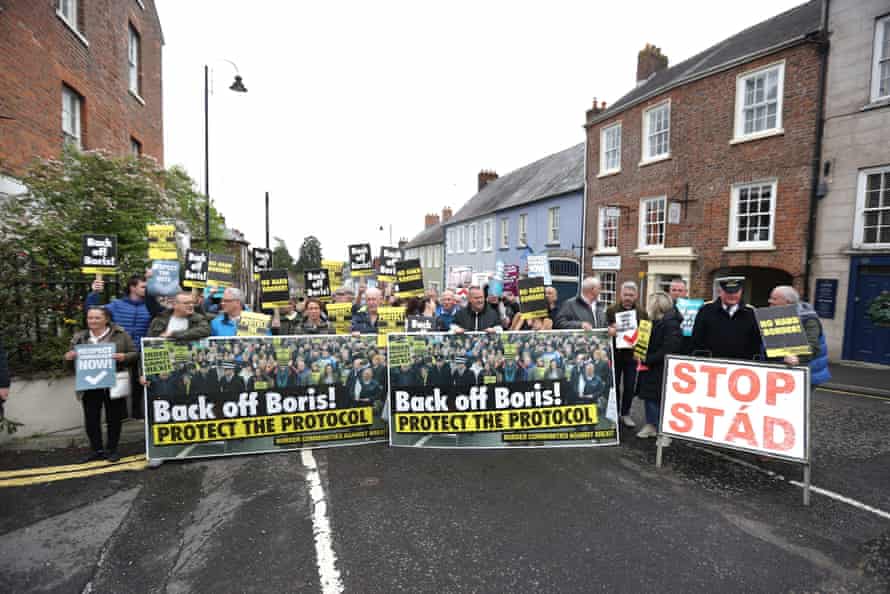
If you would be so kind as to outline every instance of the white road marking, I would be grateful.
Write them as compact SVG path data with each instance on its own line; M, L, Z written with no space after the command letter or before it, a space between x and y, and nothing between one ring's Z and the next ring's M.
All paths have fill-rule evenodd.
M312 518L318 569L321 586L323 594L339 594L344 591L339 572L336 566L336 556L332 544L332 533L327 513L327 503L316 461L311 450L306 449L301 452L303 464L307 471L306 476L313 508Z
M433 436L433 434L430 434L423 437L417 441L414 445L414 447L421 447L425 445Z
M695 444L687 443L686 446L732 462L741 466L755 470L776 480L781 480L800 488L804 488L804 483L799 481L789 479L780 474L752 463L739 459L721 452L712 450ZM836 500L847 504L862 510L867 511L887 520L890 520L890 513L845 496L810 484L810 491Z

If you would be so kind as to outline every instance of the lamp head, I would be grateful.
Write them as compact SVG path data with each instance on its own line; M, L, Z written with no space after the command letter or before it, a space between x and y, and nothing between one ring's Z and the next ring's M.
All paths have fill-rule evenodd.
M229 89L236 92L246 93L248 89L244 86L241 75L236 75L234 81L230 86Z

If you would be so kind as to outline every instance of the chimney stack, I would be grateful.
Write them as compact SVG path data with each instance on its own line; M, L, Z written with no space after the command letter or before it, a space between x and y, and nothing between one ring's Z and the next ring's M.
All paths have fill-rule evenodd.
M645 47L638 54L638 64L636 76L637 87L645 82L654 74L668 67L668 58L661 53L661 49L653 45L647 43Z
M592 107L591 109L587 111L587 115L588 119L596 116L600 114L606 110L606 101L598 102L597 98L594 96Z
M439 214L426 214L425 217L424 229L429 228L439 223Z
M478 175L478 190L476 191L481 191L486 185L495 180L498 179L498 175L495 171L491 170L481 170Z
M452 211L451 207L445 207L442 209L441 222L443 223L447 222L452 216Z

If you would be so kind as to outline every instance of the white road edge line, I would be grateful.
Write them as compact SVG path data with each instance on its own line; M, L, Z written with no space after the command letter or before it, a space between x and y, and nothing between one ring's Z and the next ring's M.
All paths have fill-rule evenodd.
M804 483L799 481L789 479L780 474L726 454L693 444L685 444L689 447L732 462L741 466L752 469L767 475L774 479L784 481L800 488L804 488ZM810 487L811 491L847 504L862 510L867 511L887 520L890 520L890 513L884 511L840 494L812 485Z
M322 594L339 594L343 592L343 587L339 571L336 566L336 556L332 544L332 533L327 513L327 503L316 461L311 450L303 449L301 455L303 464L307 471L306 476L313 510L312 516L316 555Z

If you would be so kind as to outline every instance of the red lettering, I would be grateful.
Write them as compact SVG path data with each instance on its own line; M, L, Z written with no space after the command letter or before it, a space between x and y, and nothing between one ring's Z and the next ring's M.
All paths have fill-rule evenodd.
M677 381L672 383L672 387L677 393L684 394L691 394L695 389L696 385L696 381L693 375L690 374L696 370L693 364L685 362L680 362L674 368L674 374L678 380L685 382L685 385L681 384Z
M764 449L784 451L790 450L795 445L795 431L793 426L786 420L768 416L764 416ZM782 428L783 438L782 442L776 442L775 435L775 431L776 427Z
M708 407L697 407L696 412L705 415L705 420L704 437L713 438L714 420L715 417L721 417L725 414L722 410Z
M710 397L716 397L717 393L716 392L717 376L727 374L727 369L724 367L709 365L701 365L700 370L708 375L708 389L706 395Z
M691 405L684 403L674 403L671 408L671 413L674 418L668 422L668 426L674 431L678 433L688 433L691 429L693 425L692 419L689 415L693 412Z
M728 432L725 439L728 442L734 442L739 439L743 440L751 447L756 448L758 444L754 432L750 419L746 412L740 411L734 416Z
M755 372L749 369L743 368L734 370L729 379L729 390L732 397L738 401L743 402L751 402L757 399L760 389L760 383L759 378ZM749 391L746 393L741 392L739 385L739 380L742 376L749 380Z
M795 387L795 381L794 376L790 373L778 371L771 371L767 373L766 382L766 402L770 405L776 405L777 399L777 395L791 393Z

